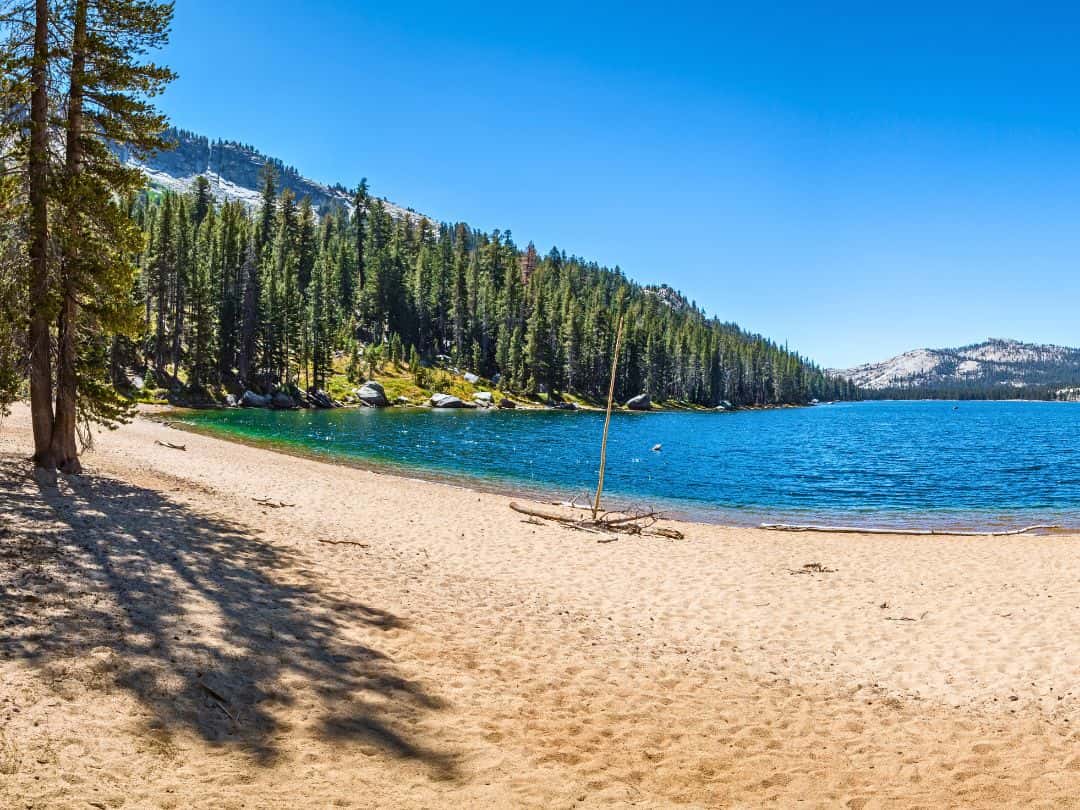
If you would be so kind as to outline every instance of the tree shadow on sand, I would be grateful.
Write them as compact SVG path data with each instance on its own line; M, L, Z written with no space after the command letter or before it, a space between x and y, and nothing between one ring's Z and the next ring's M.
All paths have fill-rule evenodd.
M26 465L9 457L0 459L0 656L33 663L44 681L62 685L90 665L95 688L127 690L146 708L160 730L188 728L209 742L235 745L263 764L271 764L288 729L274 720L274 708L305 701L316 724L314 733L338 745L345 741L429 766L440 779L454 777L453 758L419 741L415 727L425 714L440 709L440 701L400 674L393 661L366 641L375 633L403 629L403 622L392 614L319 588L302 555L262 541L248 529L221 518L203 515L154 491L107 478L84 476L72 479L61 491L39 490L26 474Z

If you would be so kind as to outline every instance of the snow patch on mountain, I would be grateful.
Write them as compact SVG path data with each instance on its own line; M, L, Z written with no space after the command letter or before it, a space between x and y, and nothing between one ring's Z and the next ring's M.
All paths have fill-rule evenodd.
M166 135L175 145L173 149L143 157L121 145L114 147L119 157L125 164L141 170L153 186L180 193L190 192L197 177L202 176L209 180L212 193L218 201L237 200L250 207L260 205L261 170L269 163L276 167L278 189L290 188L299 200L308 196L316 210L328 205L340 205L352 212L354 196L341 186L330 186L300 175L297 170L248 146L230 141L212 141L205 137L184 130L170 129ZM396 219L406 218L421 219L437 224L432 218L386 200L380 199L389 214Z
M261 198L258 190L246 188L230 181L211 171L207 171L200 174L209 181L211 192L217 201L238 200L252 207L256 206ZM146 175L151 185L178 193L185 193L191 191L198 174L180 177L155 169L133 160L129 160L128 165L138 168Z

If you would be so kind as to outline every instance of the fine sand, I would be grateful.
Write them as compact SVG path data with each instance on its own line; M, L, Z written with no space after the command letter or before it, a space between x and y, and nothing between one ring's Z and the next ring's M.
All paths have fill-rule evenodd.
M0 807L566 807L603 805L733 807L1080 807L1080 537L1070 535L973 538L789 534L682 523L686 540L632 537L601 544L595 535L524 521L501 496L326 464L172 429L145 419L98 437L84 476L62 480L58 491L40 491L28 473L29 415L20 406L0 430ZM186 452L155 444L156 440L185 444Z

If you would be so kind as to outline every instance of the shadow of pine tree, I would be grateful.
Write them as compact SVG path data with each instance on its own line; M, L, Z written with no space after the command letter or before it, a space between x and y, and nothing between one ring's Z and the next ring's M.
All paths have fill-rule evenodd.
M430 766L441 778L453 778L453 758L416 739L410 730L425 713L440 709L440 701L400 674L393 661L365 640L378 631L405 627L398 617L355 599L333 596L318 588L302 554L268 544L241 525L197 512L154 491L109 478L86 475L72 479L61 491L40 491L27 475L25 463L7 456L0 463L0 655L33 663L47 680L58 682L79 662L96 661L94 688L121 688L135 697L165 730L187 727L208 741L239 746L267 765L279 751L278 739L289 731L275 720L274 707L306 700L317 717L312 733L337 743L351 741Z

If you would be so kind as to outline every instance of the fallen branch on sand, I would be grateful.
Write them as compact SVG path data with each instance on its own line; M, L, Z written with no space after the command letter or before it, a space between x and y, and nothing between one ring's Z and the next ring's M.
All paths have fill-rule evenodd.
M233 713L228 710L227 705L230 702L226 696L216 689L201 679L198 682L199 686L203 689L218 708L233 722L234 726L238 726L239 722L239 712Z
M368 544L355 541L339 540L329 540L316 537L315 540L320 543L336 545L350 545L362 548L369 548Z
M837 569L828 567L818 562L805 563L801 569L787 569L790 573L795 575L802 574L829 573L835 573Z
M850 533L884 535L955 536L986 537L1019 535L1038 530L1052 530L1062 528L1057 525L1033 525L1018 529L1002 531L960 531L929 529L908 529L866 528L838 526L803 525L789 524L760 524L759 529L776 531L799 532Z
M175 444L170 442L166 442L158 440L155 440L155 444L168 448L182 451L186 451L186 445L179 444Z
M885 620L889 621L906 622L915 622L923 620L928 615L928 611L924 611L918 618L908 616L890 617L885 617Z
M512 501L509 506L513 511L535 518L555 522L567 528L608 535L620 533L626 534L656 536L672 539L684 539L684 534L674 529L654 526L662 517L662 513L650 510L645 510L626 512L603 512L594 519L574 516L524 506ZM603 542L611 542L609 538Z
M252 500L262 506L265 506L271 508L283 508L296 506L294 504L268 498L252 498Z

